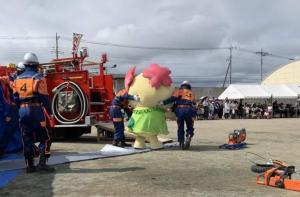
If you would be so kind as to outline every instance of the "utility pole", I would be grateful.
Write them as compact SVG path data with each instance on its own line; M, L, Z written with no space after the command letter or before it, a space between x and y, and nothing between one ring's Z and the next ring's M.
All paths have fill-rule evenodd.
M58 48L58 41L59 37L56 32L56 59L58 59L58 55L59 51Z
M263 62L263 50L261 47L261 53L260 51L261 57L261 64L260 68L261 82L263 78L263 66L262 68Z
M228 73L229 71L229 82L231 85L231 81L232 75L231 77L232 73L232 51L233 47L232 46L229 48L230 52L229 61L225 76L223 84L222 88L223 87L224 89L226 81L227 79Z
M228 64L225 77L223 83L222 87L223 87L224 89L225 85L227 78L228 72L230 67L229 64Z
M257 52L254 53L261 55L259 56L261 56L260 63L260 76L262 82L263 79L263 56L272 55L267 52L264 52L262 48L261 47L261 51Z
M263 56L271 56L276 58L287 59L291 61L296 60L293 58L283 56L270 53L266 52L265 53L261 47L261 51L255 52L254 53L259 55L261 56L260 61L260 77L262 82L263 78Z
M231 45L230 49L230 53L229 62L230 74L229 72L230 76L229 82L231 85L232 79L232 51L233 47Z

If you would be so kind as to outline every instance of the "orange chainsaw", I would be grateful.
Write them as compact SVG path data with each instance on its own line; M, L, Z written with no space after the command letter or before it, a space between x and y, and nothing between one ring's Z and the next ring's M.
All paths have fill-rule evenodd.
M259 175L257 175L256 179L256 183L258 184L275 187L291 190L296 191L300 191L300 180L292 180L292 174L295 173L295 166L291 166L284 162L277 160L272 160L273 166L273 167L267 170L263 173Z

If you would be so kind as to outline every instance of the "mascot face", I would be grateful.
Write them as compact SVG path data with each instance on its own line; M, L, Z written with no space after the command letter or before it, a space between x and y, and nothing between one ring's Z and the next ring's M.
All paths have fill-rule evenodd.
M171 72L168 68L159 66L158 64L152 64L142 72L142 73L135 77L133 73L135 70L135 68L131 69L127 74L125 80L125 87L128 88L129 86L129 94L134 95L139 95L140 99L141 99L139 103L133 101L129 103L134 107L154 107L158 105L159 101L165 100L171 96L174 89L172 85L172 81L170 77Z

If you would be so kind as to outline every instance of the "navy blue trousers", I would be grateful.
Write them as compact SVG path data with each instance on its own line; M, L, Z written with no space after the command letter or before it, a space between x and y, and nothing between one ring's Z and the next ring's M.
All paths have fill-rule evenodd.
M188 134L192 136L194 135L194 127L193 129L194 124L193 120L194 114L194 110L191 108L193 107L185 107L181 108L176 108L175 111L177 119L178 131L178 142L183 143L185 140L185 123L187 128L186 130L186 134Z
M36 106L30 106L28 107L21 107L19 111L20 119L20 128L21 130L24 147L24 153L25 159L29 159L34 157L37 153L35 152L37 151L34 144L35 142L39 142L38 150L40 154L45 152L46 156L50 155L50 147L48 147L48 142L50 139L46 126L46 122L44 113L42 107Z
M121 107L110 107L110 117L112 118L115 131L114 134L114 140L119 141L125 141L124 130L123 113L122 115Z

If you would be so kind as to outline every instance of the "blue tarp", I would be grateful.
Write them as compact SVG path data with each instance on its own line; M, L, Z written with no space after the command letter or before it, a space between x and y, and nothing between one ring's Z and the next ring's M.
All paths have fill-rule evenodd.
M22 146L21 135L19 129L15 130L13 136L8 139L1 139L4 137L5 127L5 123L2 117L0 115L0 142L3 141L8 143L2 148L4 148L4 152L7 153L14 153L18 152L22 150Z
M17 126L17 129L13 131L11 130L7 132L13 132L12 135L5 133L6 131L6 123L4 120L6 116L12 117L17 115L12 113L19 113L16 110L12 111L13 107L10 107L5 101L3 91L1 84L0 85L0 144L2 148L3 148L5 153L15 153L21 150L22 150L22 145L20 132ZM18 124L18 120L14 119L15 122L10 123L12 124ZM5 139L5 138L9 138L10 139Z
M243 142L242 143L232 144L224 144L219 146L220 149L236 150L238 150L246 147L247 144Z
M21 170L9 170L5 171L0 171L0 189L4 187L10 182L17 176L21 173ZM5 155L2 159L1 157L0 161L17 160L22 158L23 156L19 154L11 154L9 155Z

